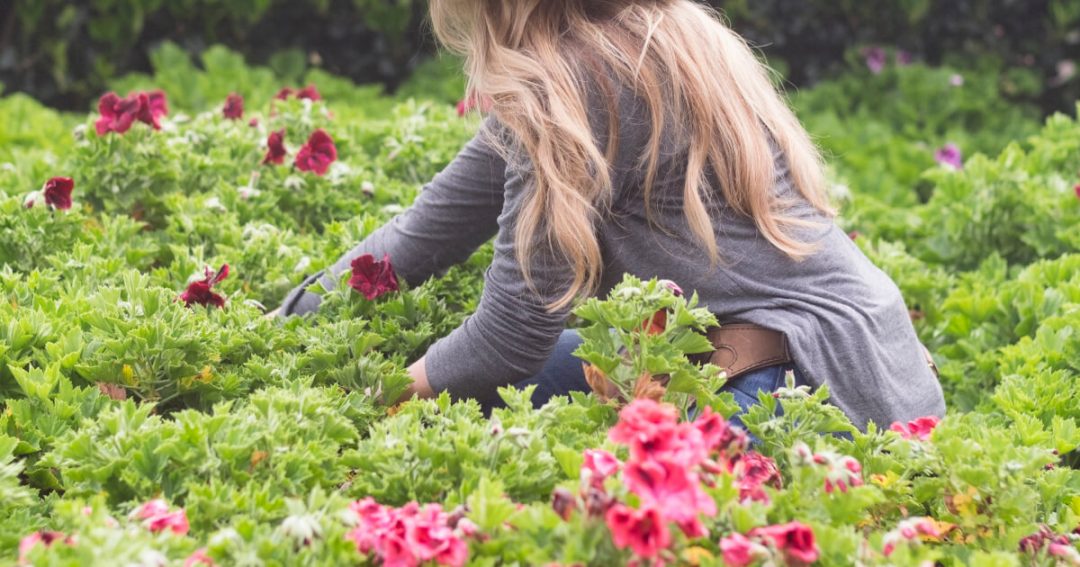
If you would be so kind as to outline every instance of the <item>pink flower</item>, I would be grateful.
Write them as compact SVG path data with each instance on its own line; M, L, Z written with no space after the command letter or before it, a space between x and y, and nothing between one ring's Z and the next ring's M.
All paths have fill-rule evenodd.
M66 545L74 545L74 540L72 536L68 536L61 532L49 531L37 531L26 536L21 539L18 547L19 559L19 564L27 564L27 557L33 548L40 543L46 547L49 547L56 542L60 542Z
M1078 184L1074 186L1074 192L1078 199L1080 199L1080 183L1078 183Z
M161 89L147 93L137 93L139 104L137 119L149 125L156 130L160 130L160 119L164 117L168 114L166 95Z
M874 74L878 74L883 71L887 62L887 55L884 49L877 47L871 47L869 48L865 48L862 52L868 69Z
M665 520L685 522L696 519L700 513L710 517L716 514L715 501L702 490L697 474L668 459L653 459L642 461L632 461L627 463L623 473L623 479L628 489L640 498L642 506L660 509Z
M462 531L451 526L451 517L437 504L429 504L422 507L413 502L397 509L381 506L369 497L350 505L350 509L357 515L358 525L345 536L355 543L359 552L365 554L374 552L385 566L415 566L428 561L434 561L441 565L460 566L467 561L468 550L466 542L461 539ZM456 525L461 526L464 522L459 518Z
M949 81L950 85L957 88L963 86L965 82L963 75L959 74L954 74L950 76Z
M166 502L160 499L156 499L147 502L132 512L131 518L142 520L143 525L152 532L159 532L168 530L177 535L186 535L189 530L189 524L184 509L170 512Z
M323 100L322 99L321 95L314 85L308 85L295 92L297 99L309 99L315 101Z
M671 546L671 535L662 516L657 510L650 508L636 510L622 504L616 504L609 509L605 518L612 535L615 546L620 549L631 548L636 555L643 557L655 557L661 550Z
M896 53L896 61L899 66L907 66L913 63L914 57L911 53L904 50L898 50Z
M756 528L750 532L751 537L758 536L768 540L790 560L793 560L807 564L812 563L818 559L820 552L815 540L814 534L811 528L797 521L793 521L786 524Z
M348 285L362 294L369 301L374 300L388 293L399 290L399 283L388 255L384 255L383 260L377 262L372 254L365 254L353 260L351 264L352 270Z
M229 274L229 264L224 264L214 273L208 265L204 271L205 278L189 284L187 288L178 298L189 308L192 304L199 304L205 306L212 305L223 309L225 302L224 297L212 291L213 286L225 279Z
M311 135L305 145L300 148L295 159L295 165L301 171L309 171L321 176L327 172L331 163L337 159L337 151L332 139L323 129L317 129Z
M940 538L941 534L933 520L925 517L914 517L901 521L895 529L884 535L883 542L883 553L886 557L890 557L900 543L909 542L915 543L919 541L920 536L935 538Z
M898 422L894 422L890 427L891 430L897 432L905 439L917 439L924 441L929 439L933 431L940 422L940 419L934 416L924 416L908 422L906 426Z
M751 501L768 502L768 497L764 490L764 486L771 486L778 489L782 488L782 478L774 460L757 452L751 452L742 456L733 466L733 472L736 478L736 484L740 492L740 501Z
M140 102L137 96L129 96L121 99L115 92L108 92L99 99L98 108L100 116L95 123L95 130L100 137L110 132L121 134L126 133L137 118L140 111Z
M207 548L200 548L187 557L183 563L183 567L195 567L199 565L205 565L209 567L216 567L216 564L213 560L207 553Z
M590 482L601 483L605 479L615 473L621 465L620 461L611 453L600 449L588 449L584 451L584 460L582 474L588 471Z
M71 178L63 177L53 177L44 184L42 191L42 195L47 206L62 210L67 210L71 208L72 204L71 194L75 185Z
M287 100L294 94L294 90L289 87L283 87L274 97L274 99L281 100Z
M568 521L577 507L577 502L572 492L564 488L556 488L552 494L552 508L564 521Z
M963 160L962 153L958 146L952 143L948 143L934 153L934 160L939 164L957 170L963 169Z
M223 108L223 114L224 118L232 120L238 120L242 118L244 113L244 100L242 96L236 93L232 93L227 96L225 104Z
M768 556L768 550L760 544L747 538L740 533L734 533L720 540L720 547L725 565L732 567L744 567L758 560Z
M275 164L279 165L283 163L287 153L284 143L285 129L274 131L269 134L267 141L267 151L262 162L263 165L270 164Z

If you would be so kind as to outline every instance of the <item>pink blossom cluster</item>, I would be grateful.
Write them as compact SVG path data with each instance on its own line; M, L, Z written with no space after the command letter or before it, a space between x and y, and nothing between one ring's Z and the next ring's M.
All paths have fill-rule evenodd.
M1077 535L1056 534L1048 526L1042 525L1037 533L1022 538L1019 543L1020 551L1031 554L1039 553L1045 549L1048 555L1057 559L1059 563L1072 566L1080 566L1080 553L1075 546L1073 540Z
M818 466L824 468L825 474L824 486L826 493L831 494L837 490L841 493L847 493L849 488L863 485L862 467L857 459L828 450L815 453L804 443L800 442L794 446L795 463L807 466Z
M720 543L720 547L725 564L731 567L744 567L759 561L767 560L772 564L801 565L810 564L818 560L820 553L812 528L799 522L791 522L786 524L767 526L753 529L746 535L735 533L722 539Z
M609 440L629 447L629 458L623 464L611 453L600 450L586 450L582 469L580 498L583 506L590 515L604 517L617 548L632 550L639 558L653 558L655 564L662 564L661 554L672 544L671 524L675 524L689 539L709 536L701 517L711 517L717 513L716 503L704 490L704 486L712 486L719 474L731 474L743 500L767 500L764 485L780 486L780 475L773 460L747 450L749 444L747 435L707 407L694 422L679 422L676 410L673 406L639 398L621 410L619 423L609 431ZM628 491L636 497L637 505L633 507L608 495L603 482L621 470L622 481ZM574 496L565 491L555 493L553 505L564 518L578 506Z
M916 517L906 519L900 522L895 529L885 534L883 541L883 553L887 558L894 553L898 545L902 543L919 543L923 536L938 539L942 535L933 519L925 517Z
M165 92L157 91L132 93L122 99L114 92L107 93L100 98L98 103L99 117L95 122L95 130L100 137L112 132L122 134L126 133L136 121L145 123L157 131L161 128L160 119L168 114L168 107Z
M76 541L75 536L71 535L67 535L61 532L44 530L34 532L22 538L18 546L19 564L24 565L28 564L28 555L39 544L45 547L49 547L57 543L61 543L67 545L74 545Z
M921 441L925 441L929 439L933 431L941 421L935 416L924 416L908 422L906 425L899 422L895 422L890 426L890 430L898 433L905 439L917 439Z
M155 499L147 502L135 509L130 515L131 519L141 521L142 525L152 532L170 531L177 535L186 535L190 528L184 509L171 510L166 502L161 499Z
M468 546L464 538L476 535L478 528L461 514L446 513L439 504L427 504L423 506L413 502L399 508L383 506L369 497L354 503L349 507L359 521L346 537L355 543L359 552L363 554L374 553L385 567L414 567L431 560L438 564L457 567L465 564L468 557Z

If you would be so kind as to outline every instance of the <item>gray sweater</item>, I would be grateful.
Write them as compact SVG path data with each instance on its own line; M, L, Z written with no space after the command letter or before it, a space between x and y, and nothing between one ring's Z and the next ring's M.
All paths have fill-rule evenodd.
M819 251L804 261L793 261L763 238L751 220L735 213L718 198L713 210L715 235L723 260L713 269L695 244L681 212L686 148L668 140L653 195L662 231L647 223L642 188L643 170L635 164L649 133L646 111L636 98L624 91L619 102L619 151L612 170L617 193L611 211L595 227L604 258L600 296L606 293L628 273L644 278L666 278L699 295L702 303L723 320L747 321L786 333L798 367L813 387L828 383L832 401L862 429L871 420L882 426L927 415L943 416L945 408L941 387L926 363L901 294L890 278L868 260L843 231L807 204L793 187L783 154L775 149L777 197L795 200L789 214L821 222L821 229L803 235L821 243ZM462 397L486 397L493 389L532 376L543 366L567 320L570 311L548 312L546 305L568 288L566 264L542 253L533 254L534 290L525 284L514 251L513 224L529 188L532 170L525 152L511 151L507 161L490 147L490 136L508 135L491 117L455 159L424 188L411 207L372 234L330 268L330 274L316 274L297 287L284 301L282 315L316 311L320 298L304 289L319 276L328 289L360 254L389 255L400 278L416 284L462 261L494 235L494 256L477 309L458 329L429 348L425 366L433 389ZM593 129L604 144L605 120L599 111Z

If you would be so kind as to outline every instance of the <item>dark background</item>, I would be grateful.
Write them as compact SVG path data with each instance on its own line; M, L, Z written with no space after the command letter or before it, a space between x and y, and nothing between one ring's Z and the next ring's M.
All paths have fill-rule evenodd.
M316 66L362 83L384 83L392 91L436 47L425 27L426 2L415 0L0 0L0 80L6 92L23 91L57 108L85 111L113 78L131 71L149 71L149 52L165 41L173 41L194 55L219 42L243 54L250 62L281 70ZM1077 78L1064 79L1060 71L1080 55L1080 0L713 0L739 32L760 48L795 86L807 85L856 62L863 47L881 45L902 49L927 63L972 66L1024 67L1036 69L1044 83L1037 93L1026 95L1046 111L1071 109L1080 95Z

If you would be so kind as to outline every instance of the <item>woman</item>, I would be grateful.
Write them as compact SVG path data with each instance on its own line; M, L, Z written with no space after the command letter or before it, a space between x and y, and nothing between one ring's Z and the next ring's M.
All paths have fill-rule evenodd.
M304 289L317 278L330 287L356 256L388 254L402 279L415 284L466 258L494 235L495 254L476 313L408 369L415 381L408 394L429 397L440 391L490 401L499 385L539 383L536 401L586 387L579 362L570 355L579 339L564 327L575 299L606 292L626 274L672 279L702 300L723 321L747 322L748 333L733 337L749 351L765 349L757 336L776 343L784 356L764 354L726 386L744 408L755 402L757 392L781 387L785 368L796 367L799 379L815 387L828 383L834 403L860 427L944 413L942 391L926 360L897 287L833 223L818 152L746 44L707 8L691 0L431 0L431 20L441 43L465 57L470 99L482 101L489 115L476 136L406 211L363 241L326 273L309 278L284 301L282 315L307 313L318 308L319 298Z

